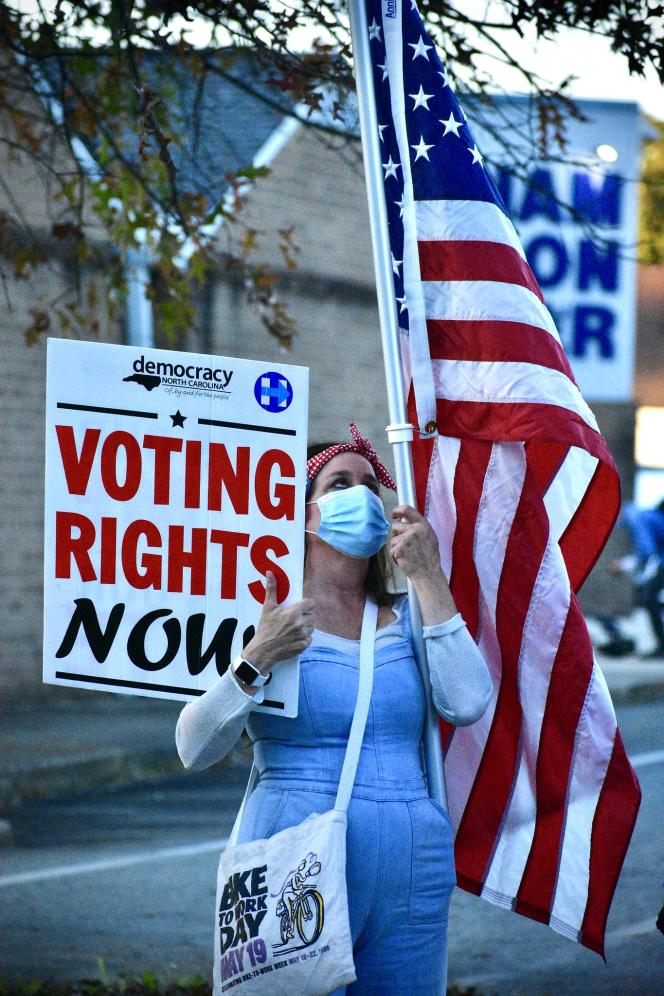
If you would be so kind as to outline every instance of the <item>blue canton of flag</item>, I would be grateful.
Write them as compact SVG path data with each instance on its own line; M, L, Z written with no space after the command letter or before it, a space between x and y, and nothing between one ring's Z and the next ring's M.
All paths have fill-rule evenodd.
M402 39L385 39L380 0L368 0L367 5L384 180L398 317L401 330L409 329L409 300L405 289L411 275L404 272L404 237L411 221L407 214L407 193L410 189L414 200L472 200L492 202L504 210L502 199L484 163L452 87L446 70L426 33L415 4L402 12ZM386 16L388 31L392 26Z

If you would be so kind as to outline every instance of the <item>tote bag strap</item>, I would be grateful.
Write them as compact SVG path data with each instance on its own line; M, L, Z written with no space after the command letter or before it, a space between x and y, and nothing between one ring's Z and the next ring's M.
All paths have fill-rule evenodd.
M346 812L349 806L367 720L373 683L373 665L375 638L378 610L377 604L367 596L364 609L360 645L359 672L359 683L357 699L334 809Z
M350 801L370 704L373 681L373 659L378 609L377 603L367 597L364 610L360 643L359 680L358 694L339 786L334 809L346 811ZM235 846L246 805L258 779L258 769L253 763L243 799L227 844L227 849Z
M245 808L249 798L252 793L258 779L258 770L255 764L252 764L247 784L240 808L238 812L230 835L225 848L229 849L235 846L239 832Z

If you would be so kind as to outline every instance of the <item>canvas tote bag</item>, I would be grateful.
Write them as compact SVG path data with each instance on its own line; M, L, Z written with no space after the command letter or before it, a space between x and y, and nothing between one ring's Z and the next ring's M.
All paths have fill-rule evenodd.
M321 815L313 814L303 822L272 837L235 845L246 802L256 780L254 768L226 850L222 853L219 865L215 913L214 996L232 992L249 996L322 996L355 980L346 888L346 845L347 811L352 791L371 698L377 605L367 598L362 622L358 695L334 808Z

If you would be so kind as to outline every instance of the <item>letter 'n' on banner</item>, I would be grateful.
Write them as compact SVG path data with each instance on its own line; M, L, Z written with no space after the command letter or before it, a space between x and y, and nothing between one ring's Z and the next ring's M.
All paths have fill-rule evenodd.
M304 511L308 401L308 369L279 363L105 344L49 339L47 368L44 615L44 682L53 684L181 700L200 696L223 673L254 632L263 603L266 571L275 574L279 601L301 599L304 550ZM298 658L280 667L267 687L262 708L289 717L297 714Z

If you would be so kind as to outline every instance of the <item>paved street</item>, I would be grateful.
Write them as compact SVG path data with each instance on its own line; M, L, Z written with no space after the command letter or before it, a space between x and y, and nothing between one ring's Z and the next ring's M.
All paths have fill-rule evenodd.
M12 817L17 846L0 853L0 916L3 923L0 977L75 979L98 976L97 958L103 959L108 974L136 975L147 969L167 978L209 973L215 871L221 840L227 836L244 786L242 770L194 774L155 786L28 804ZM664 702L621 707L619 715L626 746L635 759L644 794L643 805L609 923L606 967L598 957L548 930L458 891L454 899L450 930L450 981L483 993L565 994L592 993L664 994L664 937L653 929L656 914L664 899L664 837L662 830L664 751Z

